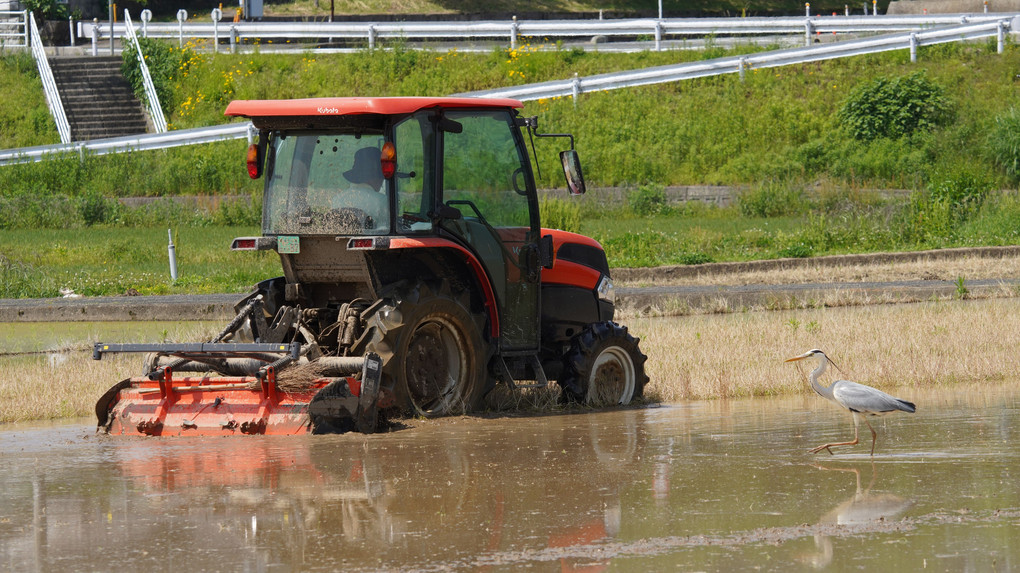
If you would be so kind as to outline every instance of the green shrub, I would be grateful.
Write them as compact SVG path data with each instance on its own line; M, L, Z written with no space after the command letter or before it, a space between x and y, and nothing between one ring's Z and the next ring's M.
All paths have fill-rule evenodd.
M1012 183L1020 182L1020 109L1011 107L996 118L988 139L988 146L994 163L1003 170Z
M21 4L23 8L33 13L37 22L41 26L42 22L46 20L66 20L68 17L67 3L61 3L56 0L21 0Z
M780 250L777 255L782 258L806 258L812 256L814 251L812 247L803 243L796 243Z
M540 216L541 223L543 227L579 233L581 225L581 208L577 202L551 197L542 197L539 202Z
M844 101L837 114L838 121L854 138L865 141L884 137L897 138L911 134L919 130L927 130L947 123L953 119L953 105L941 85L930 79L923 70L895 78L880 77L854 88Z
M52 279L35 267L9 259L0 253L0 298L36 298L57 296L58 290Z
M964 163L958 163L937 169L930 177L928 187L931 195L934 199L946 201L957 220L962 221L966 219L977 210L994 187L994 182L984 171Z
M177 108L177 91L173 81L182 74L186 73L192 61L193 52L189 48L179 49L169 42L155 39L139 37L138 42L144 56L161 107L168 118ZM137 53L133 45L122 51L123 62L121 68L123 74L128 81L137 97L144 102L148 101L144 88L143 78L138 61Z
M715 262L713 258L705 253L697 252L692 252L690 253L682 253L678 255L677 260L678 264L685 265L705 264Z
M665 213L669 210L665 189L662 185L650 185L641 186L627 193L627 203L634 214L644 217Z
M803 212L806 206L803 190L793 188L790 184L769 181L737 193L736 202L739 210L744 216L766 218L794 214Z
M915 247L932 248L941 247L947 245L955 235L955 226L952 205L947 199L933 196L930 192L913 192L905 208L897 215L894 227L898 235L898 240L901 245L911 248Z
M94 190L86 193L78 199L78 207L82 222L87 226L112 222L116 219L121 207L120 203L115 199L104 197Z

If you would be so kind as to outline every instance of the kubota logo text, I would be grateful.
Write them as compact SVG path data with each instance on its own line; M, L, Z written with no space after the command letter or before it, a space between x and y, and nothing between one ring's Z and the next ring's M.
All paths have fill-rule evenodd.
M339 109L334 107L330 108L324 107L320 107L318 108L317 109L318 113L323 114L335 114L339 113Z

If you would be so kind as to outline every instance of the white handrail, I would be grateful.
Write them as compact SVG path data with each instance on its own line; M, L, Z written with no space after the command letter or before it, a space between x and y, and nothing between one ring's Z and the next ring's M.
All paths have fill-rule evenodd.
M918 46L977 39L1000 35L999 51L1002 51L1002 30L1011 28L1012 24L1007 18L995 21L943 28L921 32L907 32L862 39L814 45L806 47L719 58L704 61L662 66L569 79L552 81L455 95L463 96L512 98L526 101L571 96L575 98L582 93L632 87L733 73L744 74L748 70L806 63L851 56L905 49L913 50Z
M163 133L167 132L168 128L167 122L159 101L140 43L137 38L130 16L129 11L125 9L124 14L126 35L128 40L135 48L138 61L143 80L144 91L145 91L149 113L157 133Z
M12 11L4 10L0 12L0 48L25 48L29 47L29 38L28 11Z
M43 86L47 104L54 119L62 143L66 144L71 141L70 127L65 112L64 108L43 47L33 13L29 12L28 19L30 30L30 41L32 53L37 65L38 70Z

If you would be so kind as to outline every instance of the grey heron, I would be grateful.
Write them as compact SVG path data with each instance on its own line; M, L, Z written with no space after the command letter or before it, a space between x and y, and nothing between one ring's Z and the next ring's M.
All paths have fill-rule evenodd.
M855 432L853 441L825 444L812 449L809 453L817 453L824 449L832 455L831 446L858 445L859 422L863 420L870 430L873 438L871 453L873 457L877 435L865 416L879 416L898 411L914 413L916 408L914 403L899 399L872 387L846 380L838 380L827 387L818 382L819 377L824 373L828 364L832 361L820 349L813 349L801 355L785 360L791 362L813 357L818 357L818 365L809 375L810 384L813 390L821 396L848 410L853 416Z

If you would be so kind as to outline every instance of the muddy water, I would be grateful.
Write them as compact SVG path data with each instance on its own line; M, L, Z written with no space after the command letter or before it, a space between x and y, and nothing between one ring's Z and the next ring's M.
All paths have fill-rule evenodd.
M809 447L851 437L850 417L816 397L695 402L666 407L594 413L423 421L388 434L220 439L118 439L92 435L88 423L0 427L0 567L10 570L155 570L159 571L424 570L544 571L763 570L1020 570L1020 390L1012 385L910 393L919 406L918 414L887 418L875 425L880 439L873 460L863 446L810 456Z

